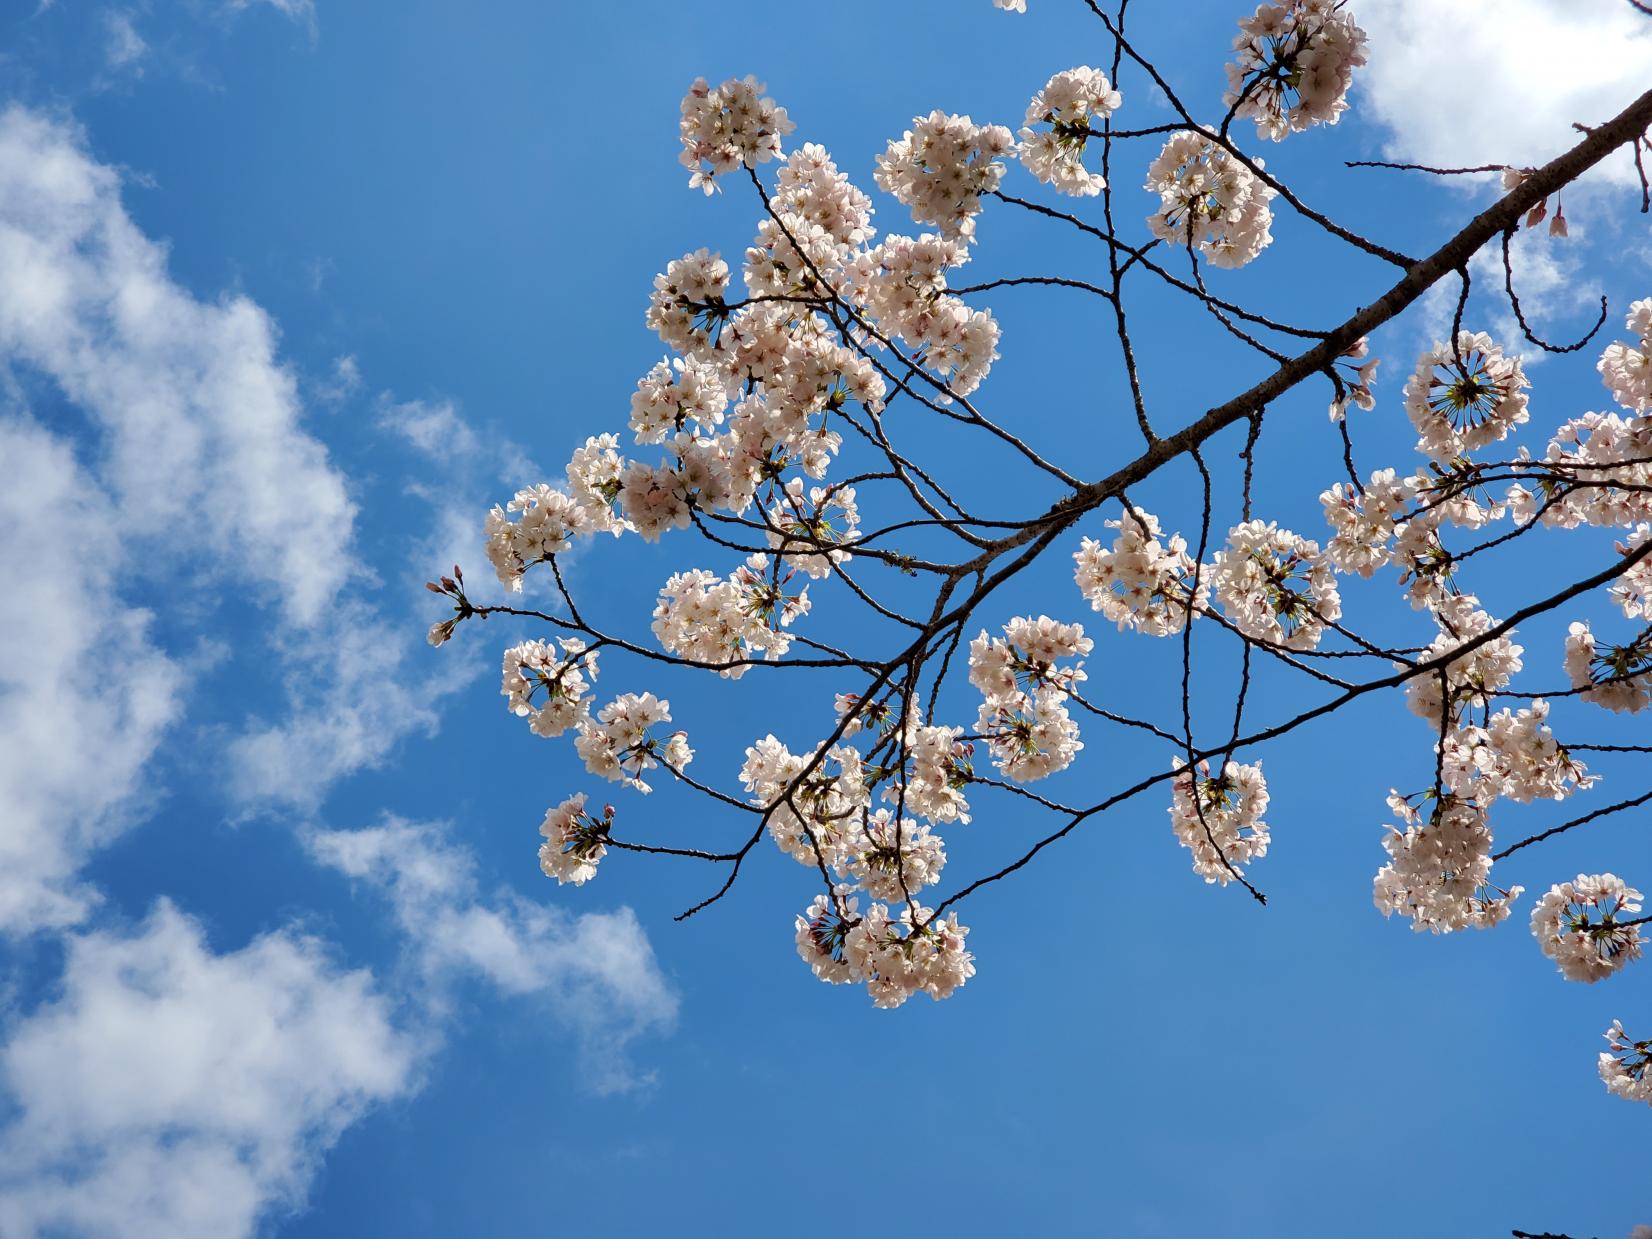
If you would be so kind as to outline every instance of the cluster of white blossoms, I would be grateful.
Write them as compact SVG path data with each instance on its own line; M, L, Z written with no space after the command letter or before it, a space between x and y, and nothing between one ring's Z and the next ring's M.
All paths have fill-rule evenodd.
M1615 342L1607 346L1597 366L1605 385L1619 404L1637 413L1652 413L1652 297L1633 302L1626 319L1626 327L1639 338L1637 345Z
M1506 920L1511 904L1524 888L1517 886L1505 891L1490 884L1492 835L1482 807L1448 794L1435 802L1427 821L1407 799L1393 791L1387 801L1405 828L1390 827L1382 843L1392 859L1378 871L1373 886L1374 903L1386 916L1399 912L1410 917L1415 932L1450 933L1467 927L1486 928Z
M969 253L966 242L925 233L915 239L899 235L887 236L881 245L857 255L849 273L852 294L858 306L891 337L922 354L927 368L946 381L950 394L967 395L979 385L998 356L999 327L989 312L972 308L957 297L946 294L945 270L967 262Z
M867 814L844 864L845 871L859 886L875 899L903 901L920 890L939 881L946 859L943 840L926 825L906 820L890 809L881 808Z
M1196 246L1215 267L1238 268L1253 260L1271 241L1272 212L1269 204L1276 193L1241 161L1204 132L1184 131L1173 134L1149 169L1145 188L1160 195L1160 209L1146 218L1153 235L1174 245Z
M578 793L546 812L540 831L546 841L539 849L541 870L560 884L582 885L596 874L598 864L607 852L606 844L614 813L612 805L605 806L604 814L600 819L585 811L586 794Z
M1046 616L1014 618L1004 626L1004 639L990 638L983 630L970 646L969 680L984 696L976 726L1002 775L1018 782L1035 781L1068 767L1080 749L1079 730L1063 702L1086 677L1081 664L1058 666L1058 660L1086 656L1094 646L1080 625L1061 623Z
M1518 357L1507 357L1487 334L1460 331L1455 342L1443 342L1423 354L1403 393L1408 416L1419 433L1418 449L1438 461L1448 462L1503 439L1518 425L1528 421L1526 389L1529 385Z
M1326 520L1334 534L1325 547L1326 557L1337 569L1369 578L1376 570L1392 561L1394 554L1392 543L1403 527L1412 497L1411 488L1391 468L1374 471L1363 487L1357 488L1351 483L1337 483L1320 494L1320 499Z
M1231 529L1226 548L1214 555L1211 586L1216 602L1238 630L1251 638L1294 649L1311 649L1317 646L1327 625L1341 618L1341 602L1330 560L1316 543L1270 523L1252 519Z
M843 868L861 833L859 819L868 804L869 796L860 751L848 744L831 747L823 757L819 748L806 755L794 754L771 733L747 748L740 778L753 804L766 810L768 832L780 849L803 865Z
M1119 530L1110 549L1088 537L1074 554L1076 584L1091 606L1123 630L1127 627L1151 636L1168 636L1181 632L1190 612L1204 609L1209 583L1200 575L1195 589L1196 563L1187 552L1185 541L1178 533L1161 542L1159 520L1152 514L1131 508L1122 519L1106 521L1106 527Z
M1003 10L1020 13L1026 13L1026 0L993 0L994 6Z
M509 648L504 652L501 690L512 713L529 719L530 730L542 737L554 738L579 725L589 712L589 681L597 677L597 652L575 637L547 641L531 640ZM536 707L535 696L542 693L544 698Z
M974 217L981 211L981 196L998 188L1004 174L1002 159L1016 148L1011 131L1002 125L977 125L968 117L935 110L926 117L914 117L912 129L888 143L886 151L878 156L874 178L878 186L909 207L916 222L937 226L948 237L974 238Z
M574 535L591 531L585 508L567 493L544 483L519 491L503 509L496 505L489 512L484 527L486 553L500 581L516 593L522 590L522 577L527 568L571 548ZM519 519L513 521L508 513L520 513Z
M657 725L670 722L669 702L648 693L621 695L600 710L593 719L589 714L579 720L575 748L590 773L612 781L620 781L644 793L651 790L641 775L660 764L678 772L693 759L693 751L688 746L685 733L677 731L662 741L649 733Z
M1017 150L1022 163L1036 178L1063 193L1081 197L1098 195L1107 185L1103 175L1085 168L1082 159L1093 122L1104 121L1121 105L1121 97L1102 70L1082 66L1053 75L1029 103Z
M730 279L730 269L720 255L703 248L668 263L665 272L656 275L645 322L669 346L683 353L698 354L714 345L713 333L720 330L726 319L726 296Z
M1485 808L1500 797L1526 804L1538 799L1560 800L1593 785L1597 778L1587 774L1587 768L1556 742L1547 723L1549 704L1540 698L1530 707L1516 711L1507 708L1490 717L1485 726L1465 725L1447 734L1440 766L1443 785L1456 796Z
M1512 485L1508 493L1509 507L1523 525L1540 516L1545 525L1569 529L1582 525L1609 527L1629 525L1652 518L1652 415L1626 418L1614 413L1588 412L1563 424L1551 440L1542 462L1550 471L1536 493L1519 483Z
M738 679L747 669L747 660L759 652L770 662L786 654L792 639L785 630L811 607L806 586L793 595L783 588L792 574L771 567L768 555L755 554L726 578L698 569L672 575L660 592L653 614L653 631L663 650L693 662L716 666L723 678Z
M662 443L669 433L683 431L690 422L703 431L722 422L728 399L722 376L714 366L691 357L663 360L639 381L632 399L630 423L638 444Z
M1612 974L1641 955L1641 935L1639 925L1621 923L1641 910L1641 892L1628 887L1621 879L1609 874L1579 875L1574 880L1555 885L1535 903L1531 916L1531 929L1545 955L1556 962L1561 974L1570 980L1592 983Z
M1614 712L1637 713L1652 704L1652 627L1626 644L1600 647L1586 621L1570 623L1565 647L1564 667L1574 687L1580 689L1581 698Z
M968 929L959 924L955 913L939 919L927 909L905 905L896 919L885 904L873 903L863 915L858 912L858 901L849 898L847 888L838 887L831 896L819 895L796 921L797 952L821 980L833 983L864 983L878 1008L895 1008L919 991L944 1000L975 973L973 957L964 947Z
M1652 621L1652 554L1641 559L1624 572L1612 586L1609 592L1612 600L1618 604L1627 618ZM1615 544L1619 553L1627 556L1643 547L1652 537L1652 524L1643 523L1636 526L1626 539Z
M1489 709L1492 694L1506 687L1522 666L1523 649L1505 633L1484 641L1445 663L1440 669L1412 677L1406 683L1407 703L1412 712L1437 726L1445 709L1455 718L1466 708ZM1481 637L1495 626L1492 617L1478 608L1478 597L1469 593L1440 599L1432 610L1441 633L1420 656L1419 661L1433 661Z
M679 130L683 148L679 161L691 171L690 187L702 187L708 195L717 189L715 178L742 166L750 168L781 155L781 139L795 128L784 109L762 94L765 88L750 75L743 79L729 79L713 90L703 78L696 79L682 102Z
M905 782L885 785L884 798L901 800L908 810L938 823L956 822L965 825L971 820L965 789L973 777L972 745L960 738L965 734L962 727L920 726L911 729L906 745L912 766Z
M1611 1050L1599 1054L1598 1071L1610 1093L1625 1099L1652 1104L1652 1040L1635 1041L1629 1037L1620 1021L1615 1020L1605 1034Z
M792 478L767 514L770 527L767 537L770 547L780 551L787 564L813 578L823 578L831 575L832 565L846 561L851 553L838 544L853 542L858 533L858 511L855 488L843 486L805 488L802 479ZM823 551L800 551L797 547L829 547Z
M1346 98L1355 68L1365 64L1366 35L1340 0L1285 0L1280 4L1261 4L1252 16L1240 20L1240 33L1235 39L1236 60L1227 66L1229 89L1223 100L1237 115L1254 119L1259 135L1276 141L1319 123L1336 124L1347 105Z
M1173 782L1170 815L1176 838L1192 855L1192 867L1206 882L1224 885L1242 874L1242 866L1266 855L1270 831L1262 817L1270 800L1260 763L1248 765L1227 760L1219 775L1210 775L1208 762L1200 762L1197 774L1177 761L1180 772Z

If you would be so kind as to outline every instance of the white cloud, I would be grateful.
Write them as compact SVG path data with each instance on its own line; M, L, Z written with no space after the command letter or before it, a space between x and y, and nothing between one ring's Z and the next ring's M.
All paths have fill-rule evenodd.
M88 156L78 130L15 106L0 115L0 358L42 371L100 424L105 440L100 472L120 510L124 533L164 538L175 547L206 547L222 570L273 588L289 618L305 624L316 620L348 575L354 509L322 445L302 430L295 379L275 358L276 330L266 314L245 296L204 303L173 282L166 270L166 250L140 233L121 205L118 175Z
M646 936L630 909L574 915L502 891L492 902L479 898L472 854L448 841L443 827L388 817L382 826L353 830L312 832L306 841L316 860L384 891L422 971L433 980L473 973L510 995L546 997L555 1015L576 1030L588 1084L599 1092L617 1092L642 1083L624 1057L627 1044L642 1032L671 1025L678 1001L660 971Z
M423 453L440 462L453 462L474 456L478 449L478 441L470 426L462 419L451 401L428 402L416 400L398 403L387 397L381 397L377 423L380 428L395 433Z
M1447 166L1505 163L1532 165L1547 162L1580 140L1571 123L1596 124L1616 114L1652 83L1652 21L1621 0L1502 0L1494 6L1482 0L1360 0L1357 19L1371 36L1370 62L1355 79L1374 115L1395 131L1386 153L1397 160ZM1636 183L1629 156L1621 153L1601 169L1601 174L1618 183Z
M356 772L381 765L403 738L417 731L433 735L439 725L434 704L468 680L473 670L457 659L442 659L423 644L423 627L415 633L412 624L395 627L363 607L338 609L325 627L289 636L284 643L290 710L280 721L257 723L231 742L227 766L230 794L246 806L268 803L314 811L335 781ZM412 671L409 664L414 657L432 658L430 673Z
M95 896L74 883L86 855L124 828L119 815L138 793L142 768L178 711L183 673L148 641L149 613L123 605L113 588L120 555L120 514L100 487L78 467L67 445L26 420L0 419L0 550L10 598L4 639L9 653L0 665L0 932L23 932L78 922ZM70 520L82 536L69 536Z
M269 1208L299 1206L321 1155L366 1108L409 1092L419 1047L393 1026L390 1006L364 971L342 971L317 942L289 929L266 935L233 954L214 955L197 923L163 901L134 935L91 934L70 938L61 996L24 1019L0 1054L0 1078L15 1114L0 1132L0 1234L21 1236L42 1233L117 1234L134 1239L225 1239L249 1234Z
M260 4L267 4L277 11L314 29L316 14L314 0L225 0L224 8L229 12L237 13Z
M108 66L117 69L129 68L145 57L149 50L147 42L137 33L131 13L110 9L103 14L105 33L105 59Z
M363 385L359 364L354 355L344 355L334 359L330 373L326 379L314 382L311 386L316 398L329 405L339 405L358 392Z

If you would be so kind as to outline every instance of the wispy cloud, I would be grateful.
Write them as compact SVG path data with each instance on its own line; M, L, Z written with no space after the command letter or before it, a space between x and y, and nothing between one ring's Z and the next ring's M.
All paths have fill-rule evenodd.
M76 129L15 106L0 115L0 323L0 356L46 373L105 433L98 475L110 492L128 535L157 537L209 557L217 571L264 586L295 623L314 623L349 574L354 507L323 446L303 430L295 379L275 358L276 331L264 311L244 296L203 303L169 278L164 248L140 233L122 205L117 173L92 159Z
M1652 22L1620 0L1503 0L1492 7L1480 0L1360 0L1357 18L1371 37L1370 65L1360 71L1357 88L1376 117L1394 131L1386 149L1392 158L1444 166L1508 163L1521 166L1547 162L1579 140L1572 123L1596 124L1617 113L1652 83ZM1598 175L1620 184L1635 183L1636 174L1626 153L1604 163Z
M467 975L481 978L508 995L545 998L556 1016L577 1033L586 1083L598 1092L623 1091L648 1081L626 1060L626 1047L638 1034L671 1026L678 1002L658 967L647 937L630 909L574 915L502 891L489 900L479 893L471 852L451 842L445 826L387 817L381 825L353 830L311 832L305 840L315 859L379 890L387 899L422 974L439 984Z
M0 538L9 593L18 603L8 609L5 638L10 654L0 664L0 932L20 933L72 924L83 917L96 895L78 884L77 874L90 853L126 828L133 800L142 794L141 771L179 710L184 673L148 638L153 616L122 603L114 585L121 554L119 508L78 465L68 444L21 417L0 419ZM99 534L65 545L65 522L71 516Z
M0 1085L15 1114L0 1131L0 1233L19 1236L46 1233L117 1234L138 1239L228 1239L249 1234L269 1207L300 1205L321 1155L366 1108L411 1090L420 1046L393 1025L391 1004L365 972L342 969L320 943L291 928L264 935L238 951L215 955L198 924L163 900L134 934L92 933L70 938L60 996L22 1021L0 1053Z

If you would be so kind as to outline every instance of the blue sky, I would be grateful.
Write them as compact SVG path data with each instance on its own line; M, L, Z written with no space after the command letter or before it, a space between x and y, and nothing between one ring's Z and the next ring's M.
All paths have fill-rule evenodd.
M794 956L791 920L814 893L809 874L768 849L720 906L675 925L716 879L696 864L611 855L590 886L556 888L533 859L544 808L578 789L612 799L643 836L720 847L748 826L665 787L647 800L593 781L566 745L533 737L497 698L498 651L527 629L472 623L441 652L422 641L439 610L420 584L456 559L481 583L480 517L519 485L553 477L587 435L622 429L630 390L662 350L642 321L653 273L698 245L738 255L758 218L749 194L702 198L677 162L676 107L690 80L754 73L864 189L883 143L935 106L1013 125L1046 77L1105 49L1077 2L1038 0L1019 18L979 0L841 0L832 6L545 5L184 0L121 7L60 0L0 16L0 549L13 597L0 693L0 1235L769 1235L819 1225L930 1226L949 1234L1469 1236L1527 1229L1616 1236L1651 1218L1644 1111L1604 1094L1593 1067L1604 1026L1652 1022L1643 976L1565 984L1515 917L1491 934L1420 937L1370 907L1388 788L1428 782L1429 735L1397 698L1376 699L1262 754L1273 797L1266 908L1192 876L1153 792L1090 824L1024 874L963 904L980 973L952 1000L876 1012L858 991L820 986ZM1342 169L1343 158L1542 162L1652 78L1652 41L1606 0L1517 0L1488 33L1469 0L1355 0L1374 47L1345 121L1265 153L1307 199L1407 252L1425 253L1489 200L1490 190ZM992 304L1006 335L982 401L1087 478L1134 453L1105 322L1092 306L1008 289ZM1569 198L1570 243L1523 237L1516 253L1528 305L1555 338L1652 290L1652 245L1619 166ZM705 776L733 789L743 747L770 730L805 749L829 727L833 681L750 674L736 686L611 662L600 688L668 695ZM996 597L982 625L1041 610L1092 628L1091 686L1120 707L1169 719L1175 650L1092 625L1063 552ZM1174 428L1264 373L1174 301L1146 293L1135 318L1155 418ZM1392 281L1279 211L1275 247L1227 288L1299 322L1336 323ZM1316 389L1283 405L1259 447L1259 514L1322 537L1317 493L1339 477L1339 448ZM626 540L575 556L569 579L585 606L638 635L669 572L733 566L679 543ZM1238 8L1203 0L1132 18L1178 89L1214 110ZM1380 335L1379 408L1354 420L1362 468L1415 466L1398 389L1451 307L1434 298ZM1587 870L1651 883L1643 810L1528 852L1502 874L1533 889ZM999 209L983 217L972 279L1101 267L1061 232ZM932 436L935 467L1006 512L1040 511L1050 497L955 434ZM1534 433L1607 401L1586 353L1532 364ZM1093 731L1063 795L1100 797L1164 758L1132 737ZM985 802L950 863L976 873L1017 855L1042 827L1013 803ZM1552 554L1512 557L1476 584L1494 615L1507 613ZM1398 630L1431 636L1384 579L1343 587ZM1264 669L1250 717L1285 717L1309 699ZM1187 528L1186 472L1147 486L1137 500ZM1522 639L1554 684L1566 619L1532 624ZM1633 758L1600 762L1602 801L1644 791ZM1195 702L1214 728L1229 708L1232 671L1218 663ZM1549 825L1571 806L1508 809L1500 839ZM1613 739L1604 714L1556 709L1572 739ZM1125 219L1149 207L1129 158L1115 178ZM1146 125L1166 111L1128 78L1124 108ZM1598 564L1610 539L1585 535L1547 545ZM880 226L915 232L900 204L875 194ZM1508 313L1487 297L1475 324L1509 339ZM823 597L811 624L854 622Z

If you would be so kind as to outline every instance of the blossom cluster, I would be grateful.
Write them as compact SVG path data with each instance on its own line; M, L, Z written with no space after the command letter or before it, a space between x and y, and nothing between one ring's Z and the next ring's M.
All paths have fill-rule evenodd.
M614 813L613 806L605 806L603 817L596 817L585 811L585 793L578 793L546 812L540 831L546 842L540 847L539 856L542 871L562 884L582 885L596 874L598 864L606 854L608 834Z
M1121 105L1121 96L1101 70L1082 66L1053 75L1028 105L1017 154L1028 171L1060 192L1080 197L1097 195L1107 186L1103 175L1085 168L1082 160L1093 122L1104 121Z
M1260 763L1248 765L1227 761L1218 775L1209 774L1209 763L1201 763L1197 773L1184 767L1172 784L1171 822L1178 841L1192 853L1192 868L1209 883L1224 885L1242 875L1242 866L1266 855L1270 831L1262 817L1270 800Z
M1277 192L1210 134L1184 130L1173 135L1149 168L1145 188L1160 195L1160 207L1146 219L1153 234L1168 243L1196 248L1216 267L1237 268L1253 260L1271 241L1272 212L1269 204Z
M1286 0L1279 4L1262 3L1251 16L1240 21L1240 34L1233 40L1237 59L1227 66L1229 89L1223 101L1239 116L1254 119L1259 135L1276 141L1319 123L1336 124L1344 110L1354 69L1365 64L1366 35L1340 0Z
M991 638L983 630L970 646L969 680L983 695L977 725L1000 772L1016 782L1035 781L1068 767L1082 746L1078 728L1066 708L1065 699L1086 678L1081 663L1062 667L1057 660L1085 656L1094 647L1080 625L1063 623L1041 616L1012 618L1004 627L1004 638Z
M1530 926L1543 951L1567 979L1592 983L1610 975L1641 955L1641 934L1638 925L1620 923L1641 909L1641 894L1612 874L1578 875L1574 880L1554 885L1533 907Z
M1208 592L1208 581L1200 575L1195 585L1195 562L1187 553L1185 540L1177 533L1164 542L1156 515L1131 508L1123 519L1106 521L1106 527L1119 531L1110 548L1087 536L1074 556L1076 584L1094 609L1116 623L1121 630L1128 628L1153 636L1170 636L1182 631L1191 610L1203 610Z
M1536 699L1531 707L1516 711L1507 708L1490 717L1485 727L1467 724L1447 734L1439 768L1444 786L1461 799L1470 800L1484 809L1499 797L1526 804L1538 799L1562 800L1577 790L1589 788L1597 779L1556 740L1546 722L1550 706L1544 699Z
M916 222L937 225L946 236L973 239L975 217L981 210L981 196L996 190L1004 174L1002 159L1016 147L1011 131L1000 125L977 125L968 117L935 110L926 117L914 117L911 129L889 143L885 152L878 157L875 178L877 185L910 208Z
M1460 331L1454 341L1439 344L1422 356L1403 393L1406 410L1419 435L1419 450L1440 461L1448 462L1503 438L1529 418L1525 390L1529 385L1518 358L1506 356L1488 334Z
M1505 891L1490 884L1492 835L1483 809L1475 803L1448 794L1435 801L1427 820L1407 799L1394 792L1387 801L1404 828L1391 826L1382 843L1392 859L1378 871L1373 886L1374 903L1386 916L1400 912L1410 917L1415 932L1447 933L1467 928L1487 928L1506 919L1513 901L1523 890L1518 885Z
M716 190L715 178L739 167L754 167L781 154L781 139L795 128L783 109L763 95L764 87L749 75L743 79L731 79L712 89L703 78L696 79L682 102L680 132L683 149L679 160L692 171L690 187L702 187L708 195Z
M1637 413L1652 413L1652 297L1633 302L1626 319L1626 328L1638 337L1638 344L1615 342L1607 346L1597 366L1605 385L1619 404Z
M653 615L653 632L665 651L698 664L715 666L724 678L737 679L746 672L749 657L759 652L770 662L786 654L792 638L786 631L794 619L808 612L810 605L806 586L791 595L784 588L791 574L771 569L769 555L755 554L726 578L698 569L673 575L661 590Z
M1625 1031L1620 1021L1615 1020L1605 1034L1611 1050L1600 1053L1598 1067L1601 1078L1611 1093L1622 1098L1652 1104L1652 1040L1633 1041Z
M886 904L873 903L863 915L846 887L837 887L830 896L818 895L795 923L798 953L820 979L832 983L864 983L878 1008L895 1008L920 991L936 999L947 998L974 973L973 957L964 947L968 929L959 924L955 914L937 918L926 908L905 907L893 919Z
M1231 529L1226 549L1216 553L1211 574L1213 592L1218 605L1240 631L1250 638L1293 649L1311 649L1318 645L1326 626L1341 618L1341 603L1331 563L1317 543L1278 527L1275 523L1251 520Z

